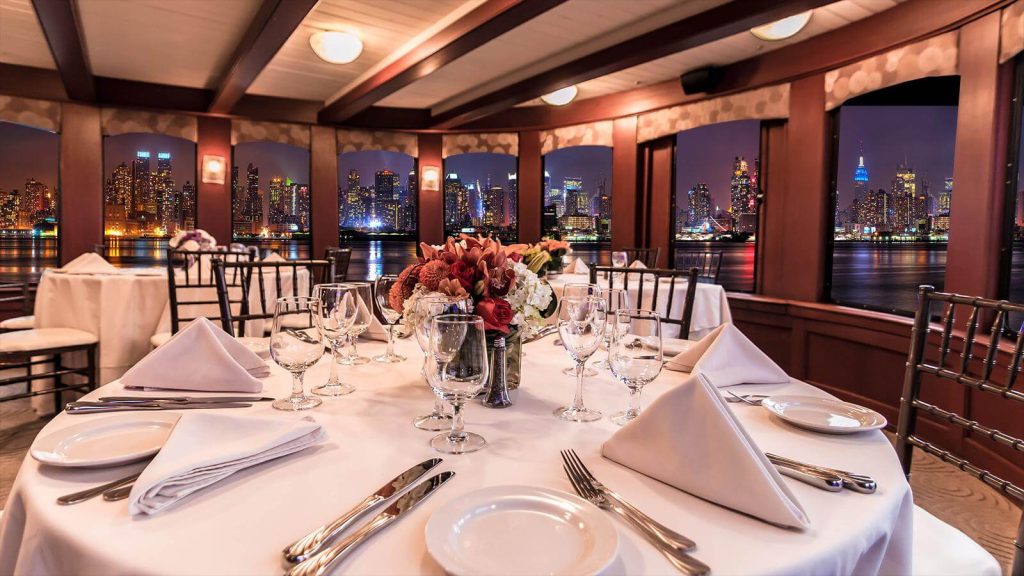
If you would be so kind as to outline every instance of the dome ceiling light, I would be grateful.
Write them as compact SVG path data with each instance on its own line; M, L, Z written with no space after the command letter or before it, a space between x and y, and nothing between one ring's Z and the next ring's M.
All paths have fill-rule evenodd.
M750 29L751 34L760 39L766 41L777 41L789 38L800 32L808 23L812 15L812 10L793 15L761 26L755 27Z
M578 93L577 85L572 85L541 96L542 101L549 105L556 106L563 106L573 101L576 97Z
M354 34L348 32L334 31L321 31L312 34L309 41L312 49L318 57L327 62L334 64L345 64L350 63L357 59L363 50L363 45L360 39Z

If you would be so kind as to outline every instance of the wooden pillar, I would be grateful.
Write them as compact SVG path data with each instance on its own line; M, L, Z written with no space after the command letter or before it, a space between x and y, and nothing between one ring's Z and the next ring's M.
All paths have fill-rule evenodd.
M661 267L670 267L672 256L672 204L674 152L674 137L667 137L643 144L640 148L641 164L641 180L643 184L641 194L641 232L642 246L648 248L660 248L660 255L657 265Z
M519 132L519 150L517 180L517 207L518 241L522 243L531 243L538 242L542 236L543 184L543 161L540 148L540 131Z
M431 244L440 244L444 242L444 221L443 184L444 180L442 150L442 134L419 134L418 139L418 170L420 181L418 212L419 221L417 226L419 241ZM428 191L423 189L422 169L427 166L434 167L441 171L438 191Z
M1002 235L1006 207L1003 178L1009 127L1012 78L1011 64L1000 66L998 61L1000 14L994 13L961 27L959 45L959 65L961 75L954 164L954 191L951 202L945 290L976 296L996 298L999 294L1000 249L1006 249Z
M336 129L328 126L311 126L311 183L312 257L319 258L323 256L327 247L338 246L339 231L338 162Z
M92 251L95 245L104 242L103 223L103 145L99 108L84 105L65 103L62 109L62 119L59 174L61 191L59 224L60 228L60 262L64 264L83 253Z
M218 243L225 245L232 241L232 208L231 173L232 159L231 136L231 120L226 118L199 116L197 120L197 162L199 166L200 177L197 186L197 226L205 230L218 239ZM220 184L202 182L202 164L204 156L215 156L223 158L225 167L224 183Z
M788 189L786 180L788 161L786 138L787 130L786 122L763 122L761 132L760 161L761 191L764 196L760 206L755 269L755 292L766 294L782 294L785 284L785 277L783 273L785 209Z
M638 246L640 241L638 234L639 195L637 162L638 158L636 138L637 120L635 116L614 119L613 124L612 193L611 245L613 250Z

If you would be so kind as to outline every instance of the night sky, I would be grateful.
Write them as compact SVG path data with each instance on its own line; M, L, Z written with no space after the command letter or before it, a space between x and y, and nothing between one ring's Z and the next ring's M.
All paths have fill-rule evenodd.
M467 153L448 157L444 161L443 170L445 174L452 173L457 173L462 182L466 184L479 180L482 186L486 186L487 176L491 177L492 184L496 183L504 186L507 182L508 173L517 173L517 160L515 156L493 153Z
M171 153L172 173L175 180L175 187L178 191L186 181L196 184L196 145L188 140L163 135L153 134L132 133L104 137L104 169L103 176L104 182L111 177L114 168L123 162L130 167L138 151L148 151L150 155L150 171L156 171L158 153L167 152Z
M10 191L14 189L23 190L26 179L33 177L53 189L58 186L59 135L46 131L5 122L0 122L0 189Z
M612 148L601 146L579 146L552 151L544 157L544 169L551 175L551 187L563 189L563 178L568 177L582 177L585 191L593 197L603 179L607 181L606 192L612 194Z
M247 167L250 162L259 169L259 185L262 190L267 191L270 179L278 176L284 179L290 178L294 181L301 184L310 184L310 153L307 149L280 143L268 142L250 142L234 145L234 151L233 166L239 167L239 179L244 181Z
M406 188L409 172L415 169L415 159L403 153L386 151L362 151L344 153L340 155L339 168L339 186L347 190L347 174L353 168L359 170L361 186L370 186L374 184L374 175L378 170L386 169L396 173L400 176L402 188Z
M759 154L760 120L743 120L699 127L678 133L676 157L676 182L677 208L684 209L688 206L687 191L699 182L707 182L714 203L724 210L729 209L730 187L734 157L742 156L750 165Z

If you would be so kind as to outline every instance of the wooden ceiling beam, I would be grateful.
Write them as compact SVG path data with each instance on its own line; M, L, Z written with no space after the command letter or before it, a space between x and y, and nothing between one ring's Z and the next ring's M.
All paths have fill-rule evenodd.
M96 89L74 0L32 0L33 6L57 67L67 95L70 99L91 102L96 98Z
M229 114L258 75L276 54L317 3L317 0L264 0L253 19L223 74L208 111L217 114Z

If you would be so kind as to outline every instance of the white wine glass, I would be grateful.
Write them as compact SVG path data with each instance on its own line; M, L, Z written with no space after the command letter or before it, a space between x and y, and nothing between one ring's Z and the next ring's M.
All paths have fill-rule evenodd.
M459 313L468 314L472 306L471 299L456 298L439 293L421 296L416 302L414 329L415 336L424 356L422 373L426 376L428 363L430 356L430 339L433 318L443 314ZM433 411L429 414L417 417L414 421L414 426L422 430L435 431L441 431L450 427L451 416L444 413L444 401L436 394Z
M383 275L378 277L375 283L375 300L379 317L387 326L388 338L386 352L373 358L376 363L396 363L405 361L407 357L394 353L394 327L402 319L402 310L393 307L390 295L392 288L398 284L398 275Z
M643 388L659 375L663 366L663 348L661 332L661 316L657 312L645 310L627 309L616 312L612 325L612 342L609 350L611 369L616 378L628 388L629 398L627 409L611 416L611 420L617 424L622 425L637 417L640 411L640 400Z
M562 298L571 297L597 296L601 294L603 290L598 284L582 283L567 283L562 288ZM576 371L575 366L570 366L563 369L561 373L572 376L576 376ZM599 373L594 368L586 367L584 377L593 377Z
M345 365L363 365L369 363L371 359L359 354L357 345L359 337L367 331L372 321L373 295L373 285L368 282L344 282L345 285L354 286L359 297L360 307L352 326L346 338L348 345L345 349L346 353L340 357L339 363Z
M343 284L321 284L314 286L313 292L315 303L313 318L320 335L326 340L331 350L331 365L328 382L313 389L313 393L320 396L333 397L345 395L353 392L356 388L351 384L341 382L338 372L338 366L341 355L341 349L347 337L358 312L358 301L354 287Z
M598 361L593 364L594 367L600 369L609 369L610 351L612 333L611 328L615 320L617 311L629 308L627 292L620 288L605 288L602 293L608 303L607 313L606 317L608 325L606 328L601 345L607 352L606 358Z
M600 346L606 326L607 303L602 296L587 296L583 297L565 297L559 302L557 321L562 345L576 364L575 370L577 385L573 403L569 406L558 408L554 413L562 419L578 422L591 422L601 418L601 412L584 407L583 398L583 387L585 366L586 362Z
M325 348L319 331L314 322L316 302L312 297L280 297L276 302L270 341L270 353L275 362L292 374L293 382L291 395L287 398L275 400L271 407L281 410L292 411L311 409L321 404L323 400L305 393L303 379L305 371L314 365L322 357Z
M481 435L464 431L463 408L464 404L483 390L489 378L489 363L487 351L484 323L481 317L469 314L441 314L431 320L430 349L426 370L428 381L436 394L451 404L453 408L450 431L435 436L429 444L439 452L450 454L462 454L478 450L486 445L486 441Z

